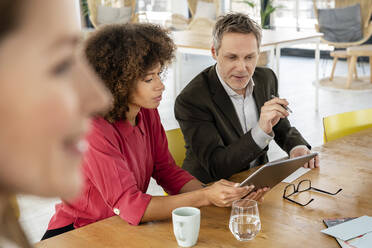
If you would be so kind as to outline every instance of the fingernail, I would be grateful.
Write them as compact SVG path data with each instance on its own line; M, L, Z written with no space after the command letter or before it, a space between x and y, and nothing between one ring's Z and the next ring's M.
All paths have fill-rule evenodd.
M234 186L235 187L239 187L239 183L235 183Z

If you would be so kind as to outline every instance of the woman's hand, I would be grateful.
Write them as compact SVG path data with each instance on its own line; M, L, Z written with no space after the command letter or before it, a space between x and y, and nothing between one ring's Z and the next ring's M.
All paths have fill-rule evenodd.
M260 203L262 203L264 199L264 195L271 189L267 187L263 187L265 188L258 189L257 191L251 193L245 197L243 198L245 199L249 199L254 200Z
M252 184L251 186L239 187L239 184L222 179L217 182L205 188L205 195L209 203L219 207L226 207L231 206L233 201L240 199L249 194L253 190L254 186Z

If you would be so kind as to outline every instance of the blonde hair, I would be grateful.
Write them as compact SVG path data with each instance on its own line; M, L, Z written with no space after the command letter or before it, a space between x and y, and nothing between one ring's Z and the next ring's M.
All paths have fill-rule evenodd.
M238 13L229 13L219 17L214 27L213 32L213 45L217 54L221 45L221 41L225 33L241 33L246 34L253 33L256 37L258 48L260 48L261 41L262 35L262 31L260 26L246 14Z

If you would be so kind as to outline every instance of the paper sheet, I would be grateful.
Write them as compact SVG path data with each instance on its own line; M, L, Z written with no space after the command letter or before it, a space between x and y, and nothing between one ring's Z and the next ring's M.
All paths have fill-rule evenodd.
M329 235L340 239L345 241L359 236L367 233L372 232L372 217L367 216L363 216L353 220L325 229L320 232L322 232Z
M360 248L370 248L372 243L372 232L365 234L361 237L354 240L352 240L349 242L347 243L355 247Z
M287 183L292 183L292 182L306 173L312 169L301 167L298 169L282 181L282 182Z

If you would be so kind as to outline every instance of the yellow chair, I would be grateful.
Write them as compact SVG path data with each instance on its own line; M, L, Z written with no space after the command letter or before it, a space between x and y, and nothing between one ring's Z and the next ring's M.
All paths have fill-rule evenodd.
M372 128L372 108L370 109L360 110L356 111L343 113L335 115L330 116L323 118L324 136L324 141L325 143L342 137L368 128Z
M181 167L185 158L186 152L185 143L184 139L183 134L180 128L176 129L166 131L166 134L168 142L168 148L177 165Z
M174 129L166 131L166 133L168 144L168 148L177 165L181 167L185 158L186 151L184 138L182 132L180 128L176 128L178 129ZM164 195L168 197L168 195L164 190Z
M11 195L8 199L9 202L8 203L13 211L14 213L14 215L18 220L20 216L20 210L19 205L17 200L16 195Z

